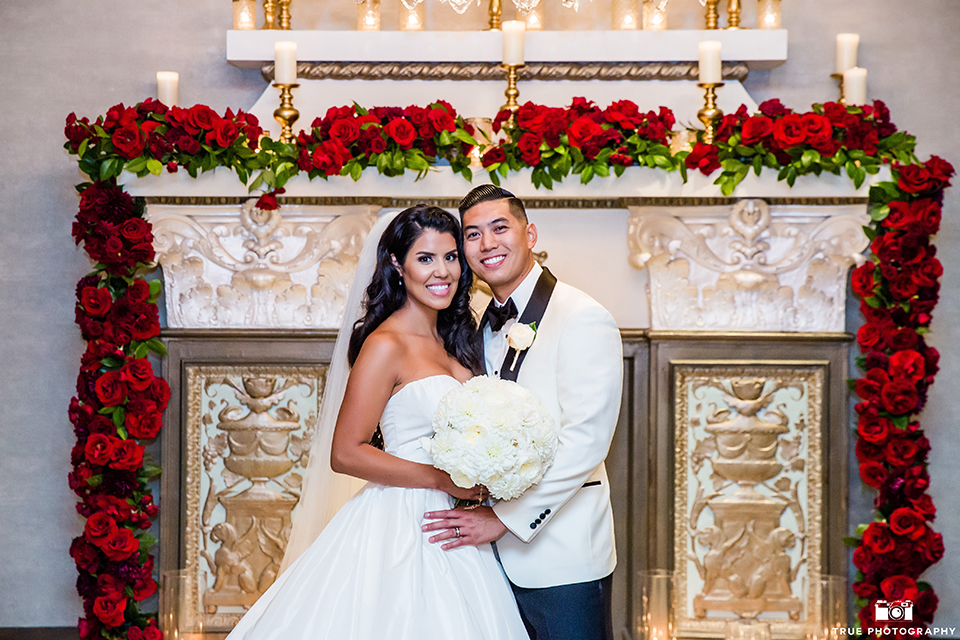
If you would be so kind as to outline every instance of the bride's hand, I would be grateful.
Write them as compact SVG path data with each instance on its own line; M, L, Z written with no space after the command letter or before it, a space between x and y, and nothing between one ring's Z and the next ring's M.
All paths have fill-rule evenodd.
M471 488L464 489L456 485L447 473L440 471L439 476L441 481L438 489L442 490L455 498L473 501L481 501L487 497L489 497L489 493L483 485L477 485Z

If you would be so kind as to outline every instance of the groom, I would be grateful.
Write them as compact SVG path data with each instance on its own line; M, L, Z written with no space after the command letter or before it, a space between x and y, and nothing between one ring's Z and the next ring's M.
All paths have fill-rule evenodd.
M516 499L469 511L457 510L426 513L425 531L440 531L429 540L443 545L443 549L494 543L532 640L612 640L610 593L612 575L616 562L609 484L604 465L617 422L622 380L622 347L618 328L610 313L584 293L557 280L534 260L537 228L528 222L522 201L508 191L489 184L474 188L459 204L467 263L490 286L494 296L481 321L487 374L516 381L542 401L560 427L560 445L553 463L541 481ZM531 346L508 344L507 335L515 324L535 324L536 334Z

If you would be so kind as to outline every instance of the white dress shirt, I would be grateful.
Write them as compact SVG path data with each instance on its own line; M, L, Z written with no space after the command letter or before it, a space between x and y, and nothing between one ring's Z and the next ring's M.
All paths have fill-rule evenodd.
M508 345L506 337L509 330L518 320L509 318L499 332L490 332L490 336L485 345L485 369L488 374L499 378L500 369L506 356ZM544 269L535 261L532 269L509 297L513 299L518 311L518 318L522 315L530 299L541 274ZM494 302L497 307L501 307L506 301L501 302L494 297ZM490 331L489 325L484 331Z

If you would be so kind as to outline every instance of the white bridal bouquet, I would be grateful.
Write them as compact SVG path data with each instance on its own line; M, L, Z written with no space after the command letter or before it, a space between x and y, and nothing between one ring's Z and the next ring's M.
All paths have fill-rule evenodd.
M449 473L454 483L463 488L484 485L492 497L507 500L520 496L526 489L540 481L553 461L558 445L558 432L554 421L543 405L528 391L514 382L480 375L446 394L441 400L433 418L434 436L420 439L423 448L433 457L434 466Z

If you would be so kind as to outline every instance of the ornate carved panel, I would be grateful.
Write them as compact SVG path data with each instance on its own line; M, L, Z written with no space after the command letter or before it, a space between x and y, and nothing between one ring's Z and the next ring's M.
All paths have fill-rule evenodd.
M187 404L185 439L185 567L198 575L201 593L192 594L193 610L202 612L205 629L229 630L276 578L289 534L291 515L299 499L303 468L306 466L325 379L326 366L186 366L185 371Z
M746 198L729 207L631 207L628 237L632 265L650 270L649 296L652 330L840 332L844 331L844 310L848 267L863 260L861 253L869 243L861 228L868 220L865 207L849 206L818 208L799 206L772 206L763 200Z
M802 622L819 607L818 590L809 588L820 580L822 543L821 421L826 372L824 366L728 362L674 364L675 491L674 498L674 567L678 577L675 594L675 622L679 635L723 635L725 620L735 616L768 619L776 636L799 637L803 634Z
M373 205L327 210L316 207L286 207L268 212L254 207L254 198L238 205L196 207L149 205L147 215L154 228L156 256L163 269L168 326L181 328L338 328L362 242L375 221L379 207Z

